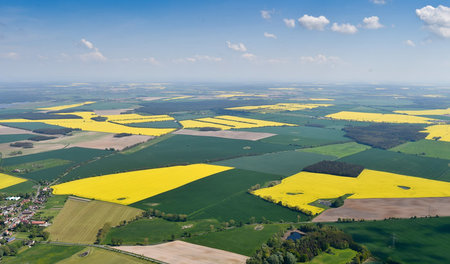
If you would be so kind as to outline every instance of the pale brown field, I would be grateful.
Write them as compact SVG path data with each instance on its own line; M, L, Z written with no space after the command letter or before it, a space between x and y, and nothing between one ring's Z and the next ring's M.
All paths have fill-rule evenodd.
M149 246L120 246L115 248L125 251L131 252L142 255L171 264L242 264L246 262L247 256L242 255L222 250L207 247L180 241L174 241L172 242Z
M372 220L381 220L392 217L397 218L423 217L430 216L450 216L450 197L437 197L433 198L396 198L374 199L347 199L342 207L329 209L312 220L315 222L333 222L339 219Z
M201 136L214 137L231 139L235 139L255 141L277 135L275 134L269 133L255 132L233 131L226 130L216 131L201 131L185 129L181 129L173 133L174 134L188 135L197 136Z

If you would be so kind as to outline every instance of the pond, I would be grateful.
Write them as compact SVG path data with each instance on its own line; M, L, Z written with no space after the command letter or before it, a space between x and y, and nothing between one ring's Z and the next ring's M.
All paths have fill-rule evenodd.
M290 239L295 241L301 238L303 236L298 232L294 232L296 231L292 232L291 232L289 236L288 235L287 239Z

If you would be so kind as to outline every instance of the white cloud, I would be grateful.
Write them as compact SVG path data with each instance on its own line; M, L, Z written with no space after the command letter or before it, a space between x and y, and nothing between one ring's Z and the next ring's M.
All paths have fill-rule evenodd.
M386 4L386 0L371 0L369 1L375 4L383 5Z
M358 29L353 25L348 23L342 24L333 23L332 27L331 28L332 31L341 33L346 34L354 34L358 32Z
M318 30L323 31L324 29L330 22L325 16L321 16L317 17L311 16L305 14L304 16L298 19L299 23L304 27L310 30Z
M256 55L255 55L251 53L244 53L243 55L242 53L242 58L247 59L245 60L249 60L251 61L256 59Z
M340 61L340 58L335 56L328 56L321 54L319 54L315 56L303 56L299 59L303 63L327 64L329 63L333 64Z
M409 46L411 47L415 47L417 45L411 40L406 40L404 43Z
M277 39L277 36L274 34L266 32L264 32L264 36L267 38L270 38Z
M150 57L142 59L143 62L149 63L154 65L158 65L160 64L158 60L156 58L152 57Z
M88 53L82 54L80 56L81 60L86 61L106 61L107 59L102 53L97 50L99 49L95 49L94 51Z
M192 63L203 61L210 62L221 62L223 59L221 57L217 57L205 55L195 55L195 56L174 60L175 63L189 62Z
M80 42L83 46L89 49L94 49L94 47L93 43L83 38L82 38Z
M416 13L419 18L426 24L426 28L433 33L441 37L450 38L450 8L445 6L441 5L435 8L432 6L428 5L420 9L416 9Z
M19 58L19 54L15 52L9 52L1 54L0 53L0 58L9 59L17 59Z
M295 20L293 19L288 19L287 18L283 19L283 20L286 26L290 28L294 28L295 26Z
M379 17L377 16L373 16L369 17L365 17L363 20L363 24L364 23L363 27L369 29L378 29L384 27L379 21Z
M264 19L268 20L270 19L273 12L274 11L265 10L261 10L260 13L261 13L261 17Z
M83 46L88 49L91 50L90 52L83 54L80 55L80 59L84 61L106 61L107 59L99 50L99 49L95 47L93 43L83 38L82 38L80 42L82 45Z
M233 50L242 52L246 52L247 50L246 46L242 43L238 43L234 44L229 41L226 41L228 48L229 48Z

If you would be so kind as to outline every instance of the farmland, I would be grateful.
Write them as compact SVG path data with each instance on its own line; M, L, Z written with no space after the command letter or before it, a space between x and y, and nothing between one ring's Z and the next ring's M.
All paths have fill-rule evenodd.
M426 218L395 220L390 220L369 222L332 224L352 235L355 241L366 245L373 254L381 259L385 260L389 257L397 261L404 263L447 263L450 259L450 253L447 249L447 242L450 237L449 223L450 221L446 216L439 218ZM395 240L392 239L395 235Z
M396 174L369 170L365 170L356 178L344 177L325 174L303 172L287 178L283 180L281 184L272 187L256 190L253 193L268 200L279 202L288 207L297 207L305 212L312 214L320 213L324 209L309 204L321 198L336 198L349 193L353 194L347 199L382 198L435 197L445 197L450 196L450 183L443 182Z
M127 205L161 193L166 192L193 181L224 171L233 169L230 167L202 164L194 164L193 165L169 167L164 168L144 170L106 175L77 180L52 186L54 194L70 194L82 197L112 202Z
M127 250L176 262L181 259L195 263L218 257L216 263L231 261L242 263L246 259L292 258L307 263L344 263L366 259L364 248L351 242L350 234L360 243L372 250L374 261L386 261L388 257L407 263L431 263L437 259L445 262L448 258L445 253L421 249L422 256L414 256L401 247L414 237L395 221L401 222L429 238L416 240L425 246L444 242L446 216L450 216L450 159L446 137L448 122L446 100L421 96L422 90L404 90L398 88L342 86L344 95L332 86L251 86L226 88L213 85L200 94L194 86L176 84L115 85L110 88L89 86L90 94L73 93L70 85L50 100L0 106L0 122L12 127L0 126L0 172L19 181L0 186L0 197L21 196L18 201L1 201L10 215L3 216L18 244L33 239L39 242L33 248L20 247L16 257L4 256L6 262L26 262L34 258L52 263L146 263L141 259L96 247L120 246ZM312 234L295 243L284 242L285 231L297 229ZM34 147L28 149L9 146L15 142L31 142ZM30 141L29 137L42 135L55 137L40 141ZM48 222L49 226L26 225L28 220ZM388 246L394 232L399 239L395 249ZM74 243L70 245L46 244L45 239L58 243ZM330 224L346 230L325 229ZM345 241L337 247L330 246L337 241ZM391 94L403 94L395 100ZM0 249L10 250L5 243ZM393 217L405 220L384 220ZM22 224L12 227L18 219ZM283 247L281 255L275 251Z
M269 220L276 221L283 219L286 221L296 221L299 213L282 207L277 206L257 198L247 193L247 190L255 184L263 185L268 182L281 179L279 175L275 175L250 171L240 170L230 170L205 178L201 179L173 190L130 205L144 209L151 207L169 213L187 214L188 218L197 219L208 219L215 218L221 221L227 221L231 219L238 221L247 222L252 217L259 221L264 217ZM192 195L192 193L197 193L197 195Z
M431 140L423 140L415 142L409 142L401 145L394 148L390 149L392 151L396 151L408 154L413 154L421 156L450 160L450 143L446 142L439 142Z
M46 229L50 234L50 239L53 241L67 242L84 243L93 243L96 239L97 231L107 223L109 223L114 226L119 224L122 220L131 220L136 216L141 214L141 210L120 205L98 201L93 201L76 199L68 199L60 213L56 216L51 226Z
M0 189L6 188L11 186L27 181L24 179L20 178L5 174L1 173L0 174Z

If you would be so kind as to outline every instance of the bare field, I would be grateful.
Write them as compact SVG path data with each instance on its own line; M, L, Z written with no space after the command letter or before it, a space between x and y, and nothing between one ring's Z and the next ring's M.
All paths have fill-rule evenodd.
M259 132L255 132L233 131L226 130L222 131L201 131L185 129L181 129L173 133L174 134L188 135L197 136L218 137L220 138L235 139L255 141L273 136L277 134Z
M103 136L92 140L80 142L70 145L72 147L78 147L91 148L98 149L113 148L117 150L123 150L124 148L145 142L155 137L150 136L138 135L133 135L119 138L115 138L113 134L104 134Z
M171 264L223 264L241 264L246 262L247 256L242 255L222 250L207 247L180 241L175 241L151 246L120 246L115 248L125 251L131 252L142 255Z
M408 218L416 216L418 217L435 216L450 216L450 197L438 197L436 198L394 198L372 199L347 199L342 207L329 209L313 219L313 222L333 222L339 219L372 220L382 220L388 218Z
M17 134L35 134L30 131L16 128L9 127L0 125L0 135Z

